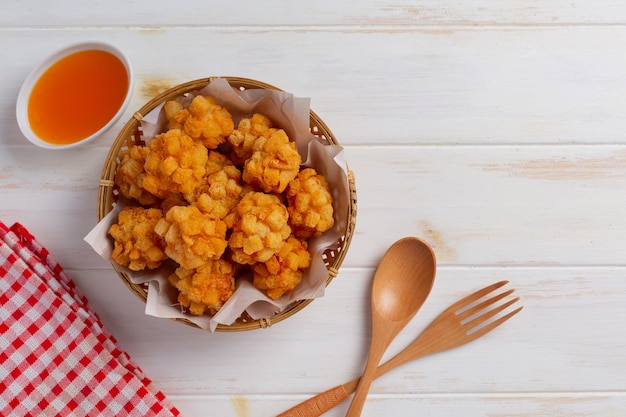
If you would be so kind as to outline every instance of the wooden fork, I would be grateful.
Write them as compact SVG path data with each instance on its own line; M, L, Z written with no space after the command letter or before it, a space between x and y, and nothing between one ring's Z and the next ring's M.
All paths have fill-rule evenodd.
M490 320L518 301L517 297L497 306L493 305L513 293L513 289L501 293L479 302L483 298L508 283L508 281L501 281L477 291L453 304L440 314L412 343L390 360L377 368L376 378L397 367L408 362L422 357L466 344L484 335L500 325L522 310L522 306L494 320ZM299 404L276 417L318 417L343 401L356 390L360 377L326 391Z

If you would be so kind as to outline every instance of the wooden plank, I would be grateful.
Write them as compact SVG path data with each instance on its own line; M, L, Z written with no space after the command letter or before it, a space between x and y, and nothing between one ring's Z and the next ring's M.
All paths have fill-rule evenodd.
M285 25L292 26L339 25L361 25L370 27L374 25L447 25L452 24L475 25L500 25L505 24L534 25L609 24L624 23L625 9L623 3L609 0L590 2L579 0L570 2L562 0L547 2L536 0L523 1L503 0L495 3L485 0L477 0L462 2L451 0L425 0L418 2L407 0L397 0L391 3L378 0L344 2L320 1L304 5L273 0L261 3L250 0L238 2L236 9L232 4L200 1L187 1L183 4L171 1L131 2L119 0L90 4L62 0L54 3L12 0L3 2L0 17L0 26L26 25L30 27L87 26L130 26L157 27L169 25L176 26L198 26Z
M484 265L501 266L524 265L624 265L623 248L626 234L625 207L620 196L626 186L626 151L621 145L603 146L556 145L552 146L449 146L347 147L345 152L350 168L355 172L357 193L357 227L345 263L349 266L373 266L381 250L398 238L407 235L421 236L433 244L441 265ZM5 221L21 221L30 226L43 241L50 244L70 266L86 268L90 265L104 266L86 245L75 247L97 222L97 183L107 149L95 147L55 153L52 159L49 151L19 147L0 155L0 189L2 196L0 215Z
M555 393L551 395L535 395L531 394L511 395L436 395L432 396L415 394L410 397L400 396L389 397L371 396L363 411L363 416L382 416L391 415L401 417L413 417L417 415L426 415L432 417L462 416L467 417L542 417L565 416L588 417L622 417L626 412L626 399L622 393L582 394ZM269 396L238 396L234 395L210 398L191 396L172 396L175 403L184 414L202 416L208 410L225 417L257 417L275 415L286 410L304 396L295 399ZM325 417L340 417L346 414L348 402L324 414Z
M33 67L51 52L78 39L98 39L113 42L130 56L136 78L135 95L123 118L105 138L92 146L107 146L123 122L129 119L133 112L161 91L178 83L214 75L235 75L262 80L303 97L311 97L312 108L325 120L342 144L497 144L626 143L626 122L620 112L626 105L626 84L622 82L626 67L626 54L616 54L626 38L626 27L492 28L459 28L439 30L398 27L392 31L325 27L314 30L253 28L172 28L160 30L126 29L0 30L0 51L13 58L6 61L0 91L0 105L12 110L21 84ZM25 143L17 127L14 114L8 110L0 114L5 144L15 146ZM199 50L189 39L219 40L219 45ZM13 49L16 36L32 47ZM165 48L164 54L154 54L154 48Z
M379 248L404 235L424 236L435 248L441 264L453 265L624 265L623 252L626 225L623 221L624 203L620 197L625 186L626 170L624 147L620 146L564 146L506 146L364 147L347 148L346 152L350 167L355 171L358 206L356 235L351 245L347 261L359 264L366 259L374 259Z

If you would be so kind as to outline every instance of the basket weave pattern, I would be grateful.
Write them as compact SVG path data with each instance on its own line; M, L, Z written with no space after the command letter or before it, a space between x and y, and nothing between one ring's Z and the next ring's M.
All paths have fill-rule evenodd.
M210 77L181 84L164 92L151 100L135 113L119 133L110 150L105 162L99 183L98 194L98 220L104 218L112 209L117 202L118 196L114 181L117 165L120 161L119 156L121 151L135 145L145 145L141 130L141 122L144 116L161 104L184 94L202 89L214 81L218 77ZM345 256L354 232L356 220L356 190L353 172L348 171L348 184L350 192L350 204L346 221L346 229L340 239L331 247L326 250L323 255L323 260L329 272L328 285L336 276ZM272 317L254 320L244 315L231 325L218 325L216 331L239 331L266 328L291 316L302 309L313 300L297 300ZM310 115L310 132L329 145L338 145L337 141L326 124L311 110ZM262 82L244 78L234 77L221 77L229 82L232 87L242 90L255 88L281 90L273 86ZM139 298L145 303L147 299L147 286L133 283L128 275L118 272L119 276L125 285ZM186 324L197 327L194 323L186 319L174 319Z

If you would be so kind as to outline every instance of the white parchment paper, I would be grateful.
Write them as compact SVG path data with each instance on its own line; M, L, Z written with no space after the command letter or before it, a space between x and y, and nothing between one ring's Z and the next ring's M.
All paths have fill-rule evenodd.
M350 196L344 150L340 145L324 145L309 129L309 99L295 97L289 93L274 90L256 89L241 90L231 87L226 79L218 78L203 89L177 98L185 106L198 94L214 96L219 104L227 108L233 116L236 126L240 119L258 112L267 116L279 127L283 128L290 138L294 140L305 167L311 167L327 178L333 197L335 224L333 228L319 237L309 240L309 250L312 259L310 267L304 272L302 282L291 292L276 300L271 299L252 285L248 277L239 277L235 293L214 316L193 316L182 311L176 300L178 292L168 283L168 276L177 267L172 261L153 271L134 272L113 262L111 255L113 250L113 241L108 235L109 228L115 222L123 204L117 204L112 211L95 226L84 239L96 252L111 262L116 270L126 273L135 284L149 283L145 314L167 318L186 318L202 328L214 332L218 324L230 325L245 311L254 319L270 317L294 301L322 297L329 274L321 257L327 248L335 246L337 241L345 234ZM148 141L157 134L166 130L166 120L159 106L143 118L142 123L143 138Z

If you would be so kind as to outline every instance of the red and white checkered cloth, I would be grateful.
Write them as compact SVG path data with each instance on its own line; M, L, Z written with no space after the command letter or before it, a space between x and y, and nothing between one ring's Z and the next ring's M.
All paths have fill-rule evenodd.
M179 412L142 372L125 351L120 350L116 341L90 307L85 297L43 246L18 222L9 229L0 221L0 416L14 416L180 416Z

